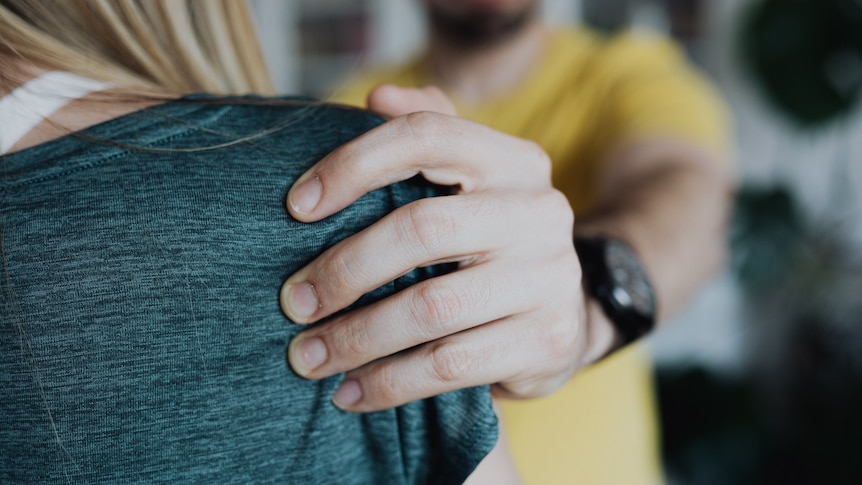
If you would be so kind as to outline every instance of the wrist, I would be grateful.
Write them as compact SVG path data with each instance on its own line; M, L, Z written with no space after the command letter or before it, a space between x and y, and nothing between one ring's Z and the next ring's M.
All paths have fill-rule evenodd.
M587 318L588 351L585 357L585 364L592 364L621 347L636 340L651 330L654 326L656 311L655 294L644 269L636 253L622 240L605 237L576 237L574 243L581 265L583 275L582 280Z
M598 302L585 291L586 322L585 323L588 342L587 349L584 356L583 366L585 367L593 364L603 359L620 347L624 345L624 340L614 325L606 315L600 303Z

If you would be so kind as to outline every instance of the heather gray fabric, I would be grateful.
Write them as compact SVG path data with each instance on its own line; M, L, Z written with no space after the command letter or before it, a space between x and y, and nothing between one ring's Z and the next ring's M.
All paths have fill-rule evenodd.
M364 415L340 412L329 401L341 377L315 382L299 379L285 363L285 347L301 328L284 319L276 297L282 280L327 247L366 226L399 205L434 193L435 189L414 181L374 192L342 212L316 224L301 224L289 218L282 204L288 187L308 166L335 147L379 124L381 120L361 111L304 103L274 106L255 100L219 100L196 96L135 113L58 140L0 158L0 226L3 256L0 340L0 482L295 483L455 483L463 480L495 443L497 430L487 387L456 392L388 411ZM441 269L414 271L362 300L362 304L394 292ZM255 133L257 138L204 151L194 148L218 146Z

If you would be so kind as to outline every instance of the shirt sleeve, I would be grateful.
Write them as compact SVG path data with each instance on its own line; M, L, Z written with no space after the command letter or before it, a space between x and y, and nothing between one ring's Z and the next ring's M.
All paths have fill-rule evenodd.
M630 32L611 39L599 53L596 62L596 81L607 87L604 105L601 115L599 139L608 147L630 139L648 136L665 136L686 139L720 155L728 155L731 147L726 109L717 91L705 77L687 63L684 56L673 43L657 35L639 32Z

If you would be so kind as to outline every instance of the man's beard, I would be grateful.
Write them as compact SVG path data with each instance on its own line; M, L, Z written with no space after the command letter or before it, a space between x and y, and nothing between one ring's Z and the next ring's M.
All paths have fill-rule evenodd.
M536 4L533 3L515 13L506 13L483 11L474 11L462 13L454 13L432 6L428 8L431 27L439 36L455 46L467 49L479 48L494 44L513 36L529 23L536 11Z

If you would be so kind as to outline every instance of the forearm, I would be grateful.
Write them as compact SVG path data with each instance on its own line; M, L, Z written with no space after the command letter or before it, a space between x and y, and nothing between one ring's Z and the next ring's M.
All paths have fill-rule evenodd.
M653 285L658 305L657 323L661 323L681 309L707 277L719 267L724 257L726 221L730 204L731 178L727 163L706 152L681 142L664 140L636 142L616 152L605 165L607 169L599 181L599 204L594 211L575 222L575 234L584 236L603 235L621 239L631 245L639 256ZM588 309L593 343L590 362L600 356L611 346L609 321L595 322L605 317L596 304L588 300L593 308Z

